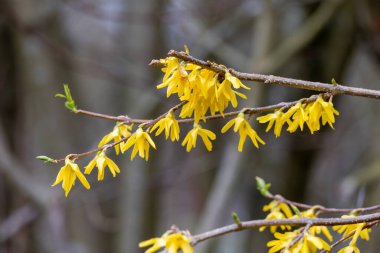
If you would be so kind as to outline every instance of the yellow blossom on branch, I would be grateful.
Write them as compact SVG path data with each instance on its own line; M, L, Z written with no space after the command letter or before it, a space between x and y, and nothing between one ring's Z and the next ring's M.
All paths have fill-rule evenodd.
M307 123L309 129L312 134L316 131L320 130L320 120L322 117L322 125L329 124L332 129L333 127L333 123L335 123L335 115L339 116L339 112L334 108L332 101L332 97L331 96L329 102L324 101L322 97L320 95L317 100L311 104L307 105L306 110L308 112L309 116Z
M131 156L131 160L133 160L137 153L138 153L141 158L145 158L147 162L149 158L149 150L151 145L155 150L156 148L155 144L151 138L148 133L146 133L140 126L136 131L136 132L131 135L126 142L121 145L121 151L124 152L133 146L134 146Z
M192 130L189 131L182 143L182 147L186 145L186 150L188 153L191 149L196 147L196 143L198 135L201 137L207 150L210 151L212 150L212 144L210 140L214 140L216 139L216 135L211 131L206 129L202 129L200 125L195 123Z
M337 231L340 234L344 237L348 236L349 235L354 232L359 234L358 235L359 237L363 239L368 241L369 239L369 234L371 231L371 229L369 228L363 228L365 227L365 223L358 223L360 224L355 224L341 225L333 226L333 230ZM342 218L350 218L355 217L354 215L343 215Z
M104 136L98 145L99 148L112 141L113 140L114 142L118 142L123 138L129 137L131 135L130 131L132 130L132 126L131 126L124 124L119 123L114 127L112 132ZM120 148L121 144L118 144L114 146L116 154L118 155L120 151Z
M173 233L169 234L164 234L162 237L158 238L153 238L139 243L139 247L150 247L144 252L147 253L153 253L165 247L166 251L169 253L177 253L181 251L183 253L193 253L193 248L191 245L191 239L181 233Z
M276 232L274 235L274 237L278 240L273 240L268 242L266 247L270 247L268 253L274 253L288 248L293 241L299 236L300 232L299 230L297 230L290 232L280 233Z
M360 253L360 251L357 247L356 245L349 245L339 250L338 253Z
M299 127L301 131L303 131L303 127L305 123L308 119L308 115L306 111L305 110L305 104L298 102L297 104L293 106L284 114L283 118L287 121L289 125L287 129L290 133L291 133L295 132L298 128Z
M333 238L327 226L311 226L308 231L313 235L318 235L322 233L324 234L327 239L331 242L333 239ZM291 218L317 218L317 216L315 213L316 208L312 208L305 211L301 212L297 215L296 215Z
M247 99L245 95L236 91L232 89L232 87L236 89L243 88L249 90L250 90L250 88L246 86L237 78L233 76L228 72L225 72L225 76L223 81L219 86L217 92L217 100L221 99L230 102L233 107L236 108L238 104L237 101L236 95L237 95L245 99Z
M274 200L269 203L269 204L264 206L262 210L266 212L269 211L271 212L266 216L266 220L280 219L284 219L293 217L293 213L290 208L286 203L280 202ZM282 225L279 227L283 230L287 229L290 230L292 226L286 225ZM277 229L277 226L271 226L270 229L271 233L275 233ZM264 231L266 227L260 227L259 231Z
M240 152L242 152L247 135L248 136L249 136L252 142L255 146L257 148L259 148L258 142L259 142L263 145L265 145L265 143L258 135L256 131L252 129L252 128L248 122L245 118L244 113L239 113L237 117L231 120L222 128L221 132L224 133L227 131L234 125L233 131L235 132L239 131L240 141L239 139L238 150Z
M179 140L179 136L180 130L179 125L175 117L173 112L169 112L165 117L161 119L154 125L150 131L151 133L157 129L158 128L155 135L157 136L163 132L165 129L165 138L168 139L170 134L171 141Z
M86 189L90 189L90 186L87 180L80 170L78 165L74 163L68 158L65 159L65 164L60 170L57 176L55 182L51 186L55 186L61 182L62 182L62 188L63 188L65 192L65 196L67 197L72 187L75 183L76 178L78 177L78 178L82 184Z
M317 248L319 250L325 249L323 250L330 251L331 248L330 245L320 238L311 234L307 231L302 231L302 233L299 229L291 232L279 233L275 233L274 235L277 240L273 240L267 243L267 246L270 247L269 253L274 253L279 251L283 252L294 253L302 253L317 252ZM298 236L302 236L301 240Z
M177 93L180 98L183 94L186 86L188 86L189 82L188 78L188 74L185 68L185 64L179 61L177 58L173 57L169 57L160 61L166 65L167 66L161 70L166 73L165 74L163 79L163 83L157 85L157 89L159 89L167 87L167 97L168 97L175 93Z
M104 152L101 152L95 156L85 168L85 174L90 174L96 165L98 169L98 178L97 176L98 181L104 180L104 176L105 168L107 165L109 169L113 176L114 177L115 177L117 173L121 173L119 168L111 159L106 156Z
M290 123L289 119L287 119L284 117L284 113L280 110L278 110L273 113L270 113L266 115L259 117L256 119L260 122L258 123L265 123L269 122L267 128L266 127L266 132L268 132L272 127L274 124L274 133L277 139L281 134L281 131L283 126L286 122Z

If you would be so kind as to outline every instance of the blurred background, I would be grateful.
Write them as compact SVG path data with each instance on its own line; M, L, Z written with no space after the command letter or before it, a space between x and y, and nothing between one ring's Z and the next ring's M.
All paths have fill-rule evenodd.
M188 154L179 143L166 142L163 137L155 138L158 150L152 151L149 163L137 158L131 163L128 153L115 159L123 172L114 178L108 173L104 181L97 183L95 173L89 177L92 188L88 192L78 182L66 199L60 186L50 188L61 165L44 164L34 158L39 154L61 159L70 153L78 153L95 148L100 139L114 128L113 122L73 114L63 107L63 100L54 98L54 94L62 92L64 83L68 83L80 108L113 115L127 114L137 118L153 118L177 103L175 98L166 99L165 91L156 89L163 72L147 64L153 59L163 58L170 49L182 50L184 44L189 46L191 55L203 59L208 59L245 72L267 73L313 81L330 82L332 78L343 84L380 90L380 2L376 0L191 0L0 0L0 253L47 252L93 253L102 252L130 253L145 251L138 248L138 242L162 234L174 224L195 234L232 223L231 212L236 211L241 220L264 218L262 207L267 201L256 191L255 176L259 176L272 183L272 191L293 200L333 207L361 207L380 203L380 132L379 101L349 96L336 97L333 102L340 113L334 130L327 127L312 135L307 131L290 134L283 132L280 138L275 139L273 133L264 133L265 126L254 126L267 144L258 150L247 144L242 154L237 151L238 136L230 133L221 137L220 130L226 120L211 122L204 126L219 133L212 152L207 152L202 144ZM195 249L196 253L266 252L266 242L272 238L267 230L263 233L253 230L229 235L200 244ZM309 96L310 92L249 82L252 87L247 101L240 101L241 106L262 106ZM362 244L363 252L378 252L380 241L375 239ZM91 158L84 158L79 163L83 168ZM372 238L379 236L379 229L374 229ZM183 126L183 137L190 126Z

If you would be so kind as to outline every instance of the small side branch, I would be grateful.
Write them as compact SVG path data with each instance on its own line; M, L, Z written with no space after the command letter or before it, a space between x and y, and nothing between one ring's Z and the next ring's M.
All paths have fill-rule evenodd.
M196 235L192 237L192 245L195 245L199 243L208 239L218 237L230 233L254 228L286 225L295 226L329 226L342 225L364 223L376 222L376 223L380 221L380 213L375 213L373 214L363 215L355 217L349 218L315 218L287 219L265 220L257 220L241 222L240 226L234 224L219 228L200 234Z

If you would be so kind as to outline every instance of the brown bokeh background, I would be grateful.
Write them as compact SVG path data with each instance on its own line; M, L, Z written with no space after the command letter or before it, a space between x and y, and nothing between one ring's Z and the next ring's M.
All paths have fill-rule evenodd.
M42 163L34 158L42 154L57 158L95 148L100 139L113 128L112 122L72 114L64 108L62 100L54 98L54 94L61 92L63 83L68 83L80 108L115 115L127 114L131 117L151 118L164 112L178 101L174 98L166 99L165 92L155 88L162 76L161 70L148 66L150 60L164 57L170 49L181 50L186 43L192 55L202 59L208 59L245 72L265 73L328 83L333 78L343 84L380 90L380 3L376 0L190 0L0 0L0 253L49 252L93 253L108 252L124 253L143 252L137 245L139 241L159 235L174 224L195 234L233 222L230 215L234 210L242 220L263 218L262 206L267 202L255 189L255 176L260 176L272 183L272 191L297 201L336 207L360 207L379 203L380 183L380 131L379 102L375 100L345 96L335 98L334 103L341 114L333 130L327 127L312 136L306 131L290 135L286 131L277 139L262 126L254 125L267 144L258 150L247 144L242 154L237 151L238 136L231 134L221 135L220 130L226 119L205 124L217 134L213 152L207 152L201 145L187 154L179 143L167 142L161 137L155 139L159 150L152 151L149 163L138 158L131 162L128 154L115 158L123 172L114 179L108 172L105 180L98 183L94 175L90 175L91 191L86 191L78 182L67 199L60 187L50 188L60 167ZM253 230L229 235L203 243L195 248L196 253L265 252L270 233ZM249 82L253 89L248 92L249 100L240 102L241 106L260 106L310 96L310 92ZM364 253L377 252L379 229L374 229L371 242L361 244ZM90 158L78 162L83 167ZM183 137L189 126L183 126Z

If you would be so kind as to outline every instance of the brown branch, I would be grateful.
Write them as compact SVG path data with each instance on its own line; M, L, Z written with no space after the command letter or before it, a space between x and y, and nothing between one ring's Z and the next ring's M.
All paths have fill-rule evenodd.
M208 120L218 119L222 118L235 116L242 112L248 115L251 115L274 110L277 109L287 109L295 105L299 102L306 103L310 103L316 100L319 95L326 97L330 97L332 95L328 93L322 93L324 94L314 95L308 98L303 98L299 100L288 102L283 102L276 104L262 107L250 108L243 108L242 110L229 112L228 113L206 116L205 119ZM112 116L88 111L79 109L75 111L77 113L93 117L122 122L129 124L135 123L139 124L143 124L143 127L148 130L157 122L161 119L165 117L170 111L174 112L181 108L188 101L183 101L173 107L163 114L154 119L149 120L145 119L132 119L127 116ZM120 143L127 140L130 137L125 137L118 141L113 143L107 144L103 146L83 153L74 154L70 154L69 157L74 160L96 153L105 149L111 148ZM194 118L184 119L178 120L178 124L182 124L194 122ZM65 161L65 158L53 160L53 163L60 163Z
M218 228L201 234L195 235L192 238L192 242L191 242L194 246L200 242L227 234L244 230L256 228L265 226L265 227L286 225L295 226L329 226L342 225L364 223L376 222L376 223L380 222L380 213L376 213L372 214L364 215L348 218L309 218L293 219L295 218L287 219L265 220L257 220L241 222L241 225L234 224Z
M155 124L158 121L166 116L170 111L174 112L183 106L187 102L182 102L170 108L166 113L159 116L154 119L150 120L132 119L127 116L112 116L104 114L97 113L84 110L78 109L74 112L81 114L93 117L105 119L110 120L123 122L127 124L137 123L138 124L144 124L142 127L149 130L149 128ZM129 136L123 138L116 142L111 143L95 149L82 153L75 154L71 154L66 156L73 160L77 160L78 159L98 152L107 149L111 148L127 140ZM65 157L60 159L56 159L51 162L55 163L60 163L65 161Z
M299 102L305 103L305 104L314 102L319 96L323 96L326 100L333 95L329 93L323 93L318 95L314 95L308 98L303 98L299 100L288 102L281 102L277 104L262 107L248 108L244 108L240 110L220 114L205 116L205 120L211 120L235 116L242 112L243 112L247 115L251 115L274 110L279 109L287 109L295 105ZM92 117L121 122L128 124L136 123L137 124L144 124L145 128L149 128L155 124L159 120L166 116L169 111L173 111L174 112L187 103L187 101L183 101L158 117L154 119L133 119L127 116L115 116L104 114L97 113L85 110L78 109L74 112L81 114ZM180 124L184 124L194 122L194 118L179 119L178 122Z
M252 73L247 73L239 72L233 69L227 69L224 67L215 63L208 61L204 61L196 58L184 52L179 52L171 49L168 53L169 56L172 56L197 65L215 72L223 74L228 70L231 74L241 80L261 82L265 84L272 84L294 88L310 90L321 92L328 92L334 95L338 95L342 94L346 95L355 96L365 97L369 98L380 99L380 91L360 88L354 87L350 87L337 84L333 85L328 83L316 82L287 78L271 75L267 75ZM159 65L157 61L152 61L151 65L155 66Z
M290 243L287 247L287 249L289 249L293 247L296 243L302 239L310 228L311 226L311 224L307 224L303 229L302 227L302 230L300 234L291 242ZM282 250L281 252L283 252Z
M368 207L362 208L330 208L319 205L310 205L293 201L287 199L280 195L274 195L269 193L268 197L279 202L285 203L291 205L293 205L300 208L307 209L315 208L317 212L318 210L319 212L342 213L346 213L355 212L360 213L373 211L378 210L380 209L380 204Z

